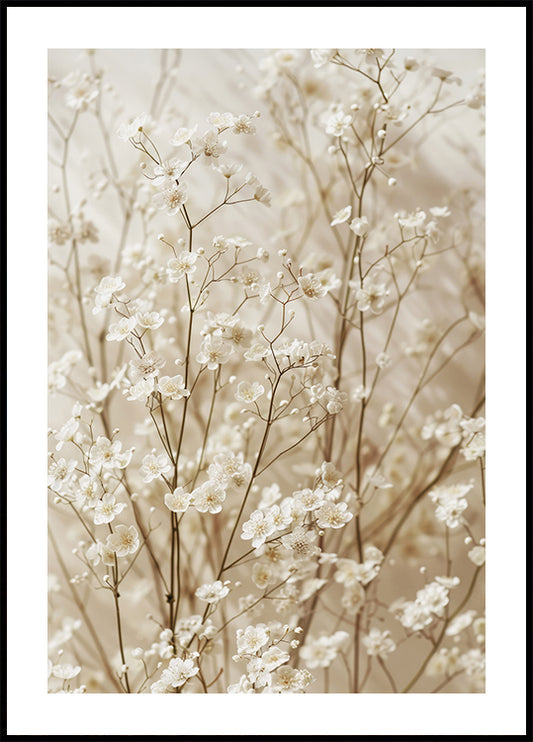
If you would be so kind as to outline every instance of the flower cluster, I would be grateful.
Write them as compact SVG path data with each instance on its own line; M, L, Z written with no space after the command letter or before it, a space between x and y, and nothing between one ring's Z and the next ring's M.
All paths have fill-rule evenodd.
M484 566L485 436L483 381L484 292L482 147L483 81L464 91L455 72L437 67L422 53L375 49L334 49L208 52L221 81L231 59L231 110L206 111L193 94L205 81L180 75L181 53L164 50L152 91L129 88L127 101L108 79L105 50L92 51L67 77L50 74L50 325L48 487L50 495L50 692L209 693L483 692L484 665L483 570ZM452 190L438 165L458 151ZM131 56L152 66L155 52L141 49ZM458 129L446 127L452 110Z

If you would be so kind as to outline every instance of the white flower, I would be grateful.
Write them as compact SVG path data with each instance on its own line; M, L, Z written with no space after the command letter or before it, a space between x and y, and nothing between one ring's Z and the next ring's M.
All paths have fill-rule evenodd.
M165 687L181 687L191 678L195 676L199 671L199 667L195 665L192 658L183 659L179 658L172 658L169 663L168 667L163 671L160 680L156 682ZM156 683L151 686L151 691L154 692L154 687ZM156 686L155 693L159 690Z
M335 503L326 500L316 512L317 518L317 525L321 528L332 528L337 529L342 527L353 518L353 514L347 511L348 506L345 502Z
M258 588L262 589L266 587L271 581L273 576L273 571L271 567L267 563L259 562L254 564L251 577L253 582Z
M177 181L186 167L187 163L174 158L154 167L154 177L152 181L152 185L158 188L168 189L174 187Z
M95 476L83 475L78 482L77 499L77 503L81 506L85 505L88 507L94 507L99 498L98 497L98 480Z
M115 496L111 493L107 493L103 495L102 499L97 502L94 511L94 522L96 525L109 523L113 521L116 515L120 513L127 505L123 503L116 503Z
M126 285L120 276L104 276L94 290L96 294L103 296L109 296L122 290Z
M107 548L115 552L118 557L122 557L136 552L139 547L139 538L137 530L133 525L128 527L124 525L117 525L114 532L108 536L106 544Z
M391 357L385 352L380 352L376 357L376 364L379 368L383 369L388 367L391 363Z
M195 252L183 251L178 257L169 259L167 263L166 271L170 282L175 283L179 281L184 275L192 275L196 269L196 265L195 264L198 256Z
M89 462L92 466L101 467L105 469L124 468L130 463L133 449L122 451L122 445L120 441L116 441L112 443L105 436L99 436L91 448L89 454Z
M266 188L260 184L256 186L253 196L255 200L266 205L267 207L271 207L271 192Z
M177 130L169 141L171 145L178 147L188 142L190 142L195 133L198 127L196 126L192 128L182 127L178 128Z
M251 515L249 520L243 524L241 538L245 540L252 539L252 546L256 548L260 547L266 540L276 529L273 517L259 510L255 510Z
M215 127L207 130L200 139L198 143L202 149L203 153L206 158L217 158L227 150L227 146L225 142L221 142L218 137L218 131Z
M298 559L304 558L316 555L320 553L320 547L313 545L316 538L316 533L308 530L302 525L296 527L292 533L282 536L281 540L284 547L290 550L293 556Z
M144 329L148 329L153 330L158 329L162 325L164 321L164 317L160 313L156 311L146 311L142 312L137 312L135 316L137 320L139 326Z
M322 636L318 638L309 635L300 653L302 658L310 669L321 667L329 667L336 658L342 646L349 638L348 632L343 631L338 631L330 636Z
M468 503L464 496L472 489L473 483L462 484L456 484L446 487L438 487L431 490L428 495L433 502L437 505L435 513L438 520L444 521L447 527L452 528L458 527L462 521L462 514L468 506Z
M428 584L416 592L416 602L426 610L439 616L442 615L445 607L449 601L449 592L448 588L441 584L437 580Z
M227 362L233 350L232 345L219 336L208 335L204 339L200 351L196 357L197 362L201 364L206 364L209 370L216 370L218 366Z
M461 86L461 82L460 78L455 75L450 71L442 69L437 67L432 67L431 74L447 84L455 83Z
M68 107L80 112L87 110L89 104L98 96L99 92L98 81L86 73L76 71L71 73L65 78L63 82L68 88L68 92L66 98L66 103Z
M483 675L485 667L485 658L481 650L476 648L477 649L471 649L459 658L459 665L465 669L467 675Z
M314 300L326 295L327 290L318 277L314 273L310 273L298 278L298 283L304 294L308 298Z
M171 399L180 399L184 397L188 397L190 393L185 387L183 377L179 374L172 377L164 376L158 379L158 391L161 393L163 397L167 397Z
M414 71L418 69L419 68L419 64L417 60L415 58L411 57L405 57L404 60L404 67L406 71Z
M362 237L368 234L369 226L368 220L366 216L357 217L352 220L349 227L356 235Z
M178 487L171 493L166 493L164 500L166 507L173 512L185 512L188 508L192 499L192 494L185 491L183 487Z
M208 123L217 128L219 132L225 129L230 128L233 124L235 119L234 115L229 112L223 113L215 112L211 112L207 118Z
M284 663L289 661L290 657L289 653L277 646L272 646L262 654L261 658L263 667L267 672L271 672Z
M306 687L312 683L315 679L307 669L295 669L288 666L284 666L275 670L272 677L272 691L278 693L298 693L303 691Z
M323 503L325 499L325 492L320 487L313 490L309 488L305 488L305 489L293 492L293 498L298 502L300 502L306 511L312 511L318 509Z
M378 628L373 627L367 635L363 637L362 642L364 645L369 656L378 656L382 658L391 653L396 649L396 645L390 635L390 631L385 631L381 632Z
M351 400L355 402L360 402L368 397L370 393L370 388L362 385L357 385L352 391L350 395Z
M348 205L334 214L332 221L330 222L330 226L334 226L346 222L350 218L352 210L352 206Z
M162 475L169 472L171 468L167 458L164 454L156 455L152 453L144 456L140 472L145 483L149 483L155 479L162 477Z
M154 392L155 386L153 377L148 377L150 378L143 379L132 385L127 389L125 389L123 393L125 394L128 401L141 401L145 402L148 397Z
M226 491L217 483L209 480L194 490L192 494L193 504L197 511L204 513L208 512L212 514L219 513L222 509L222 504L225 500L226 496Z
M426 213L420 210L418 210L406 216L401 216L398 218L398 222L401 227L414 228L422 226L426 219Z
M232 131L237 134L242 134L242 133L250 135L256 133L256 127L251 123L254 118L245 114L242 114L235 118L233 122Z
M485 546L474 546L468 553L469 558L475 565L479 567L483 565L485 561Z
M64 680L68 680L72 679L78 675L81 671L81 667L76 665L76 666L69 663L64 663L62 664L57 664L53 666L51 671L53 676L60 679Z
M239 654L254 654L269 641L269 632L265 624L260 624L256 626L249 626L244 630L240 629L236 631L237 639L237 650Z
M138 116L126 124L121 124L118 129L117 132L118 137L124 141L134 138L136 135L143 132L150 133L154 127L154 121L147 113L143 113Z
M441 218L450 216L450 212L447 206L442 206L444 207L433 207L429 209L430 212L434 217Z
M363 313L369 309L374 314L379 314L382 310L384 306L386 297L389 293L384 283L376 283L371 276L367 276L364 280L362 286L356 290L357 309Z
M161 358L153 351L149 351L140 358L130 361L130 366L132 373L133 380L136 381L142 379L153 379L158 376L160 369L165 365L165 361Z
M346 128L351 124L353 119L351 115L346 115L343 110L332 113L327 120L325 130L327 134L338 137L342 136Z
M270 350L263 342L257 342L252 344L250 348L245 351L244 356L245 360L250 361L260 361L264 358L269 354Z
M227 694L245 694L255 693L253 686L247 675L242 675L238 683L232 684L227 687Z
M221 163L218 165L213 167L214 170L221 173L224 177L229 179L234 175L238 173L242 168L242 164L232 163Z
M58 460L51 462L48 475L48 486L56 490L60 488L70 480L77 465L77 460L72 459L67 462L63 457Z
M211 584L207 583L202 585L196 590L195 595L198 598L209 603L215 603L226 597L229 593L229 587L225 585L219 580L218 580Z
M235 399L244 403L253 403L264 394L264 387L257 382L250 383L242 380L238 385L235 395Z
M129 337L134 330L137 324L137 320L135 316L131 317L123 317L116 323L111 324L107 335L106 336L106 340L111 341L122 341Z
M469 610L456 616L450 623L446 629L445 634L448 636L456 636L466 628L471 625L476 614L476 610Z
M173 215L177 213L183 204L187 202L187 187L184 183L180 185L175 185L165 190L154 195L152 202L155 208L161 210L165 210L168 215Z
M58 442L56 446L57 451L61 450L65 442L72 441L79 427L79 417L72 417L66 422L54 436Z

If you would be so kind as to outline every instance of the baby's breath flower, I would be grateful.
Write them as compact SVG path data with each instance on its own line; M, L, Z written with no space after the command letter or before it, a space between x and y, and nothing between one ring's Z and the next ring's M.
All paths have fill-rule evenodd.
M192 494L185 491L183 487L178 487L171 493L166 493L164 498L165 504L168 508L170 510L174 512L186 512L192 500Z
M143 482L148 483L159 478L170 471L171 467L166 456L164 454L158 455L151 453L144 456L140 472L143 477Z
M228 586L223 584L219 579L213 583L207 583L201 586L196 590L195 594L199 599L209 603L217 603L229 594L230 591Z
M335 226L342 223L346 222L350 218L352 211L351 205L348 205L334 214L332 221L330 222L330 226Z
M169 141L171 145L178 147L186 143L190 142L194 135L197 129L197 125L192 128L184 127L179 127Z
M259 510L255 510L251 515L248 521L243 524L241 538L247 540L251 539L253 548L259 548L276 529L273 517Z
M117 322L110 325L109 330L106 336L106 340L111 341L122 341L130 337L130 336L137 326L137 319L134 315L133 317L123 317Z
M349 227L356 235L362 237L366 236L369 230L369 225L368 220L366 216L357 217L352 220Z
M316 512L317 520L317 525L321 528L331 528L336 529L341 528L353 518L353 514L347 511L348 506L345 502L335 503L326 500Z
M168 278L171 283L177 283L182 277L186 275L190 276L195 272L196 268L195 264L198 256L195 252L184 251L176 258L169 259L167 263L167 272Z
M483 565L485 561L485 547L479 545L472 548L468 553L469 558L475 565L479 567Z
M107 548L114 552L119 557L123 557L135 553L139 547L139 538L137 530L133 525L128 527L124 525L117 525L113 533L108 536L106 544Z
M377 627L373 627L367 635L362 638L362 642L369 656L376 656L384 658L396 649L396 644L392 639L389 631L380 631Z
M318 277L311 273L298 278L298 283L304 294L308 298L314 300L326 295L327 290Z
M153 205L156 209L165 210L168 215L174 215L180 210L181 206L187 202L188 197L186 184L179 185L175 185L155 194L152 200Z
M350 114L346 114L341 110L330 115L326 122L325 130L327 134L337 137L342 136L346 128L352 123L353 118Z
M253 403L264 394L264 387L257 382L250 383L242 380L238 385L235 395L235 399L244 403Z
M117 514L121 513L126 506L124 503L117 503L114 495L110 493L107 493L103 495L102 499L97 502L94 509L94 523L97 525L105 523L106 524L112 522Z
M180 399L184 397L188 397L190 393L185 387L183 377L179 374L172 377L167 376L159 377L157 385L158 390L163 397L167 397L171 399Z
M223 503L226 498L226 491L217 483L209 480L194 490L192 494L192 498L194 506L198 512L204 513L208 512L214 514L221 512Z

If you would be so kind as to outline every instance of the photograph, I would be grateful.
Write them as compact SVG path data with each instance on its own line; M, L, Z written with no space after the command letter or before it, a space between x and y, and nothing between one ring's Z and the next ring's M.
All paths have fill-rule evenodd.
M51 693L478 693L484 691L485 434L484 273L484 50L320 49L57 50L49 51L49 273L49 689Z
M388 739L440 736L524 735L527 731L526 260L527 124L526 2L497 6L186 7L182 6L1 6L6 30L6 318L7 322L6 673L3 733L16 736L87 736L194 739L270 737Z

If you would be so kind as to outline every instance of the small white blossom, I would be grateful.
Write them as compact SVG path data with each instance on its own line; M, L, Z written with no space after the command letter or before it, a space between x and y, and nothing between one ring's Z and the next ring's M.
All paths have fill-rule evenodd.
M139 538L137 530L133 525L128 527L124 525L117 525L113 533L108 536L106 544L107 548L115 552L118 557L123 557L135 553L139 547Z
M369 225L368 220L366 216L357 217L352 220L349 227L356 235L362 237L366 236L369 230Z
M106 336L106 340L111 341L122 341L128 338L137 326L137 319L134 315L133 317L123 317L116 323L111 324L108 332Z
M228 586L223 584L220 580L218 580L211 584L207 583L199 587L195 592L195 596L204 601L210 603L216 603L228 595L230 590Z
M334 214L332 221L330 222L330 226L334 226L346 222L350 218L352 211L352 206L348 205Z
M344 111L337 111L329 116L327 120L325 130L327 134L338 137L342 136L346 128L352 123L353 118L350 114L345 114Z
M392 639L389 631L381 631L374 626L367 635L362 638L362 642L369 656L376 656L384 658L396 649L396 644Z
M166 507L173 512L185 512L188 508L192 499L192 494L185 491L183 487L178 487L171 493L166 493L164 500Z
M155 194L152 200L153 206L159 210L165 210L168 215L172 215L177 214L183 204L187 202L188 197L186 184L179 185L175 185Z
M183 377L179 374L172 377L166 376L160 377L158 380L158 390L162 396L172 399L180 399L189 396L190 392L185 387Z
M251 515L248 521L243 524L241 538L245 540L252 539L252 546L256 548L260 547L266 540L276 529L274 521L272 517L260 510L256 510Z
M168 280L172 283L176 283L185 275L189 276L193 274L196 269L196 265L195 265L198 255L194 252L184 251L179 254L178 257L169 259L167 263L167 270Z
M485 546L475 546L468 552L468 556L471 561L478 567L482 566L485 562Z
M103 524L111 523L117 514L121 513L126 506L124 503L117 503L114 495L110 493L107 493L103 495L102 499L97 502L94 509L94 523L98 525Z
M155 479L161 478L165 474L169 472L171 467L165 454L156 455L152 453L144 456L140 472L145 483L149 483Z
M235 395L236 400L247 404L255 402L260 397L264 394L264 387L257 382L250 383L242 380L238 385Z

